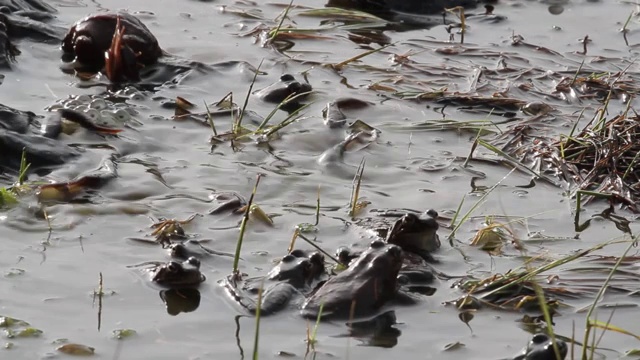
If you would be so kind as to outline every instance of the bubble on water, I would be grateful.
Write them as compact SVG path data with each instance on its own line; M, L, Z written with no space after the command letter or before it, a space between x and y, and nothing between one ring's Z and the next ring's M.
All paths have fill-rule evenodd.
M87 104L91 102L92 99L90 95L80 95L75 98L75 99L80 102Z
M80 101L73 99L71 100L70 100L65 103L65 107L68 108L74 109L76 107L82 104Z
M112 111L108 110L101 110L100 113L101 119L104 121L115 122L115 118Z
M95 109L89 109L84 112L91 120L96 121L100 118L100 113Z
M138 93L133 93L135 94L131 94L129 97L131 100L140 101L144 100L144 96L142 94Z
M513 191L513 194L517 195L519 197L526 197L528 195L528 191L520 189L518 189Z
M57 104L54 104L45 108L45 110L50 111L55 111L59 109L63 109L64 108L63 104L59 103L55 103Z
M84 104L80 105L79 105L74 108L74 110L84 112L89 109L89 106Z
M131 119L131 115L125 110L123 109L119 109L115 111L110 112L112 113L110 114L117 120L121 122L125 122L130 120Z
M106 102L102 99L95 99L91 102L90 107L97 110L103 110L107 108L107 106Z

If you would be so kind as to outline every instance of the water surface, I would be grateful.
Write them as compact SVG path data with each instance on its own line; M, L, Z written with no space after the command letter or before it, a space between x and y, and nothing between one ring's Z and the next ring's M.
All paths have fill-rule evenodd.
M164 249L126 239L149 236L152 220L160 217L185 219L194 214L203 214L185 228L194 237L213 240L206 245L229 254L236 248L238 216L206 214L215 204L210 197L217 192L234 191L248 196L258 173L264 173L255 201L268 213L276 216L274 229L254 222L245 237L240 270L253 275L265 274L286 249L296 224L314 221L313 211L292 205L314 205L319 185L322 205L339 209L323 211L316 236L321 246L331 251L341 245L369 241L345 224L352 177L363 156L367 162L361 195L375 208L435 209L450 218L465 197L464 212L484 194L471 189L471 178L484 174L475 184L490 187L507 176L455 236L455 248L446 243L438 253L439 270L455 275L499 273L523 265L518 251L509 248L507 255L495 257L468 245L487 214L527 218L512 228L531 251L555 258L624 235L611 222L596 219L586 231L577 234L572 226L575 201L567 199L563 190L540 181L534 188L523 189L531 176L500 166L473 161L468 172L461 164L468 155L476 132L422 131L413 125L444 118L462 121L505 118L432 103L403 100L371 85L380 84L396 91L431 91L438 89L489 96L499 91L525 101L544 101L557 110L543 119L550 134L568 131L584 108L584 124L601 104L594 100L562 101L517 87L526 83L549 92L563 76L572 76L581 65L584 72L602 73L626 70L630 79L638 80L636 15L631 18L628 47L619 30L636 6L621 2L568 1L558 16L557 2L502 1L495 12L508 18L499 24L471 20L463 46L451 41L444 25L429 29L384 33L394 45L337 71L318 64L340 62L370 48L350 41L348 31L338 28L316 33L327 38L300 40L285 54L260 46L252 36L238 36L261 24L272 27L285 4L218 1L53 1L59 11L56 24L66 27L87 14L103 10L127 9L141 17L166 51L176 56L215 65L212 72L188 75L177 84L159 87L154 94L143 94L126 101L139 112L122 137L141 146L119 161L119 178L98 192L89 204L60 204L48 207L53 229L49 238L48 223L35 219L23 205L0 213L3 238L0 265L4 278L0 285L0 313L30 322L45 333L34 339L6 339L16 345L3 357L34 359L54 352L56 338L93 346L101 359L178 359L241 358L253 352L254 317L239 317L243 312L229 302L216 282L231 271L231 259L218 257L202 261L207 281L199 289L202 297L197 311L169 316L158 293L142 272L126 266L148 261L169 259ZM531 337L517 322L522 313L480 310L468 326L458 319L457 309L442 304L461 295L448 281L439 281L436 293L416 306L396 308L401 335L393 348L367 347L364 339L340 337L347 329L342 321L324 323L318 328L317 358L370 358L494 359L514 355ZM253 89L259 89L277 80L282 73L305 73L316 91L302 120L286 128L268 148L247 142L238 152L225 143L210 150L210 128L197 123L173 121L173 111L160 105L180 95L198 104L213 103L232 91L237 103L246 95L253 77L252 69L262 61L265 74L258 77ZM105 87L80 88L78 79L61 71L58 46L22 41L17 66L4 74L0 95L2 104L44 115L45 108L69 96L101 93ZM383 131L379 141L361 151L347 153L338 169L318 165L317 157L344 137L344 131L324 128L320 112L328 100L348 96L372 102L372 107L347 113ZM308 323L292 310L261 320L260 358L275 358L280 351L304 358ZM566 336L583 331L585 313L579 310L592 303L593 297L572 300L556 319L556 332ZM616 310L611 322L637 334L636 298L610 293L603 302L634 305ZM601 358L615 358L636 346L629 337L608 331L600 345L617 351L597 351ZM101 272L108 295L103 301L101 330L97 331L97 309L92 295ZM322 18L297 16L299 9L289 15L301 29L322 27ZM223 6L260 11L263 20L246 19L221 10ZM251 96L248 108L265 117L275 106ZM113 339L112 330L133 328L138 334L121 342ZM50 176L63 181L78 174L71 165ZM584 212L585 218L602 211L607 204L595 203ZM605 248L600 254L620 255L625 245ZM229 118L215 119L218 129L230 129ZM320 9L322 2L306 0L295 4ZM610 105L612 115L626 107L618 99ZM465 347L444 352L446 344L461 342ZM393 55L411 55L404 64L393 61ZM89 134L79 134L77 141L97 141ZM606 320L612 311L601 309L597 319ZM508 76L498 71L504 64L515 71ZM588 34L590 41L586 56L581 41ZM529 44L512 45L515 34ZM532 239L536 233L550 238L549 242ZM478 155L492 155L487 149L478 149ZM451 231L443 228L439 235L444 239ZM164 183L149 170L161 173ZM281 111L275 121L287 116Z

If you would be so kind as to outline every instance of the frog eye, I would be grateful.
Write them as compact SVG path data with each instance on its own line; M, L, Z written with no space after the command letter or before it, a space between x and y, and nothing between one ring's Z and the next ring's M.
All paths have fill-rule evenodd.
M176 272L179 270L180 266L178 263L174 262L169 262L169 263L166 267L169 272Z
M387 252L394 257L401 257L402 255L402 251L400 247L395 245L391 245L387 250Z
M375 240L371 242L370 247L370 248L374 249L378 249L384 247L385 245L385 243L381 240Z
M410 283L410 280L408 276L403 274L399 274L397 277L397 280L400 285L406 285Z
M300 83L298 82L291 82L287 87L287 88L290 92L295 93L300 91L302 87Z
M549 339L547 335L540 333L536 334L535 334L532 339L531 342L535 344L541 344L547 342Z
M177 257L181 257L185 256L187 252L186 247L182 244L175 244L171 246L171 255Z
M439 215L434 209L430 209L426 211L426 214L434 219L437 219Z
M311 263L318 264L316 263L323 264L324 262L324 255L318 252L314 252L309 258L311 262Z
M306 257L306 253L302 250L298 249L296 249L292 251L291 250L290 255L293 255L295 257Z
M295 261L296 258L297 257L292 254L288 254L282 257L281 262L285 263L289 263Z
M406 224L412 225L412 224L416 223L417 219L416 215L409 213L410 214L405 214L402 219L402 222Z
M186 262L191 265L197 268L199 268L201 263L200 264L200 260L195 257L189 257Z
M284 82L288 81L292 81L296 79L290 74L283 74L282 76L281 74L280 80Z
M335 253L336 257L341 258L345 258L349 256L351 252L349 248L344 246L338 248Z

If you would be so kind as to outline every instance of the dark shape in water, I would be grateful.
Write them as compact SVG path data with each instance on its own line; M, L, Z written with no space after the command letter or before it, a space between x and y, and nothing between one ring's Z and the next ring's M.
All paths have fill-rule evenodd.
M7 25L9 22L5 14L0 14L0 68L10 68L11 64L15 61L15 57L21 53L14 44L10 40L7 29L8 27Z
M547 334L539 333L534 335L525 349L523 349L522 353L513 358L513 360L564 360L567 354L568 350L567 344L563 341L557 338L556 339L556 343L561 357L558 359L555 352L552 339Z
M17 38L30 38L39 41L61 40L64 29L46 24L43 22L55 18L52 14L56 12L55 8L51 7L46 3L39 0L0 0L0 68L10 68L11 64L20 53L19 49L11 42Z
M67 56L72 56L83 65L95 71L101 70L105 65L105 53L111 47L118 22L125 30L121 40L121 45L129 48L136 56L137 62L144 65L150 65L156 62L163 54L156 38L146 26L136 17L127 13L101 13L88 16L76 22L69 30L62 42L62 49Z
M475 9L479 3L494 3L498 0L489 0L485 1L477 0L328 0L326 6L357 10L369 13L389 21L402 24L400 30L414 28L427 28L439 25L451 23L452 17L446 13L445 9L454 8L460 6L466 9Z
M0 0L0 7L6 7L10 12L25 11L36 11L53 13L56 12L56 9L45 2L40 0Z
M387 348L391 348L398 344L398 339L403 332L393 326L397 323L395 312L391 310L369 319L358 321L352 321L345 323L349 329L348 334L336 336L341 337L348 336L360 340L362 345Z
M467 8L475 8L480 1L476 0L330 0L327 5L339 7L347 7L356 9L378 15L391 15L397 12L402 12L423 15L440 15L445 9L460 6Z
M286 99L297 95L307 93L312 91L312 87L309 83L297 81L293 75L289 74L283 74L278 81L254 93L262 100L271 103L281 103ZM287 103L282 109L290 112L295 110L300 107L300 97Z
M232 299L251 313L255 313L257 309L256 299L259 289L263 288L262 300L260 310L262 315L270 315L284 308L296 294L306 295L325 274L324 261L324 256L317 252L308 253L301 250L294 250L289 254L285 255L277 265L270 271L266 277L250 278L246 280L236 279L237 275L231 275L221 282Z
M200 261L194 257L192 257L181 263L173 261L166 263L157 265L153 270L152 281L158 284L172 288L194 287L205 281L205 276L200 271Z
M347 269L327 281L312 295L303 304L301 313L304 317L316 319L322 305L322 319L335 318L344 318L370 316L391 300L395 299L398 292L397 278L403 262L403 255L400 247L386 244L382 241L378 240L371 243L370 247L351 263Z
M2 155L0 158L0 167L15 169L19 169L22 153L24 148L27 163L30 163L32 168L46 168L61 165L70 160L80 155L80 151L70 147L57 141L40 136L28 135L0 129L0 152Z
M10 131L17 132L23 134L27 132L30 126L36 118L36 114L32 112L28 111L23 111L19 110L0 104L0 129L5 129Z
M168 246L169 251L172 258L183 260L186 260L191 257L201 258L206 257L217 256L234 257L234 255L227 253L214 250L204 246L201 243L201 241L193 240L186 240L179 243L173 243Z
M166 306L167 313L170 315L175 316L181 313L186 313L195 311L199 306L201 298L201 295L198 289L192 288L183 288L181 289L173 289L163 290L158 293L160 297Z
M94 73L104 71L108 79L113 83L136 82L136 87L146 90L153 91L156 87L169 81L176 83L181 80L180 75L192 71L203 73L211 72L212 68L204 64L192 61L177 59L164 52L160 47L156 38L144 24L136 17L127 13L102 13L89 16L75 23L67 33L62 42L63 60L68 61L74 61L72 68L63 67L63 71L71 73L75 70L82 72ZM89 83L78 86L92 86L96 84ZM165 60L159 62L161 58Z

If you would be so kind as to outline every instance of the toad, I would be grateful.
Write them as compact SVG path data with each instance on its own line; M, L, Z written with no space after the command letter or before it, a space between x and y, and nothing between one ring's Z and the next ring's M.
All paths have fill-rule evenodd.
M305 301L302 307L302 316L309 318L316 318L320 312L322 306L322 319L336 317L346 318L367 316L374 313L396 297L398 290L397 278L403 262L402 250L398 245L387 244L380 240L376 240L371 243L368 249L357 258L352 261L347 269L327 281L312 295Z
M200 262L196 257L191 257L182 263L173 261L165 263L158 263L151 269L152 273L152 281L160 285L173 288L180 287L194 287L205 281L205 276L200 271Z
M283 257L273 269L264 277L252 278L244 280L236 279L237 275L231 275L222 281L222 284L229 295L239 304L254 315L257 309L256 297L262 286L263 292L260 308L261 315L267 315L275 313L285 307L295 295L300 294L304 295L310 292L316 282L320 280L325 273L324 262L324 256L317 252L308 253L301 250L295 250Z

